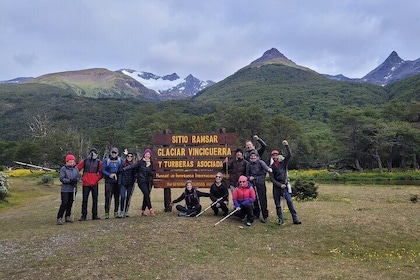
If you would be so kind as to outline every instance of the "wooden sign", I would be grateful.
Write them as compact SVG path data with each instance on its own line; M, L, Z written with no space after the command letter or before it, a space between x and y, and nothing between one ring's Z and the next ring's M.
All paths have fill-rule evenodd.
M226 173L223 168L223 164L226 157L231 157L237 149L232 146L235 142L236 138L236 134L232 133L217 133L213 134L187 134L183 135L173 134L155 134L153 140L154 146L152 154L154 167L154 186L157 188L184 188L186 180L192 180L195 187L208 188L215 180L215 175L219 172ZM225 180L229 179L228 174L225 174Z

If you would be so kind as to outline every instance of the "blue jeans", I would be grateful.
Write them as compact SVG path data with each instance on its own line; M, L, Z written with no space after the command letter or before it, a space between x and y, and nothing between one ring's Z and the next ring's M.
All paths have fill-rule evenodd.
M284 221L281 205L281 197L284 197L286 200L288 208L292 216L293 222L297 222L299 221L296 210L295 210L293 202L290 194L287 190L287 188L283 189L279 187L273 186L273 196L276 208L276 210L279 221L283 223Z
M130 185L121 185L120 188L120 210L127 213L128 212L132 194L134 189L134 184Z

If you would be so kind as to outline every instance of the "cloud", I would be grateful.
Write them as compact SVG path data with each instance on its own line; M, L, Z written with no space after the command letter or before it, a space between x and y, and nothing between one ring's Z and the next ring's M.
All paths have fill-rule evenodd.
M420 8L420 2L416 0L388 1L371 0L307 1L262 0L257 2L234 0L193 1L187 0L170 1L158 0L151 1L81 0L67 1L43 0L34 1L14 0L4 0L0 12L1 51L0 58L3 66L0 70L0 81L21 76L37 76L48 73L97 67L102 67L114 70L125 68L152 72L159 75L169 74L175 72L182 77L191 74L201 79L220 81L261 56L265 51L274 47L296 63L321 73L336 74L340 73L350 77L362 77L385 60L394 49L403 59L412 60L419 58L420 40L417 34L419 27L417 12Z

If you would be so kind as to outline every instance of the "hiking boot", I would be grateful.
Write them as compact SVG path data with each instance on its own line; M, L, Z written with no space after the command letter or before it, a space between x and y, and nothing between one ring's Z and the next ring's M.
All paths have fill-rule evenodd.
M293 222L294 224L299 225L297 224L301 224L303 223L299 220L297 220Z
M181 212L177 215L180 217L184 217L187 216L187 213L185 212Z
M119 218L119 213L118 212L114 212L114 218Z
M105 213L105 219L109 219L109 213Z
M94 216L93 215L92 220L99 220L102 219L98 216Z
M267 218L262 218L261 221L262 223L266 223L267 222Z
M249 221L247 221L246 224L247 226L251 226L253 224Z
M146 212L143 210L142 209L141 216L147 216Z
M280 220L278 221L278 225L283 225L284 223L284 221Z
M119 218L125 218L125 212L123 211L121 211L118 217Z
M57 225L63 225L63 223L62 218L58 218L57 221Z
M73 221L71 218L71 217L66 216L65 218L65 222L72 223Z
M77 221L86 221L86 216L81 216L79 220Z
M157 216L156 215L153 209L150 209L149 212L150 212L150 216L155 217L153 216Z

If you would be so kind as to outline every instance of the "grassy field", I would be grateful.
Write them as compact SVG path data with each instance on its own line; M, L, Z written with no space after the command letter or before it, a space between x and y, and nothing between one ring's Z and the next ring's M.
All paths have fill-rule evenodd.
M319 199L308 202L295 202L302 225L293 225L287 209L285 226L278 226L271 194L271 184L268 185L269 223L263 224L257 221L250 227L246 227L238 220L232 217L217 226L212 226L222 217L213 217L211 209L198 218L177 218L177 211L163 213L163 189L154 189L151 195L157 217L140 217L140 209L142 195L136 186L129 218L68 223L62 226L56 225L56 215L60 203L58 182L49 186L39 185L37 178L9 178L12 191L7 203L0 204L0 279L383 279L420 279L420 203L410 202L411 195L420 195L420 186L342 185L319 185ZM103 181L100 187L99 212L103 217ZM80 217L81 197L79 192L76 199L76 219ZM172 189L172 199L176 198L183 190ZM205 198L201 200L204 207L209 206L209 200Z

